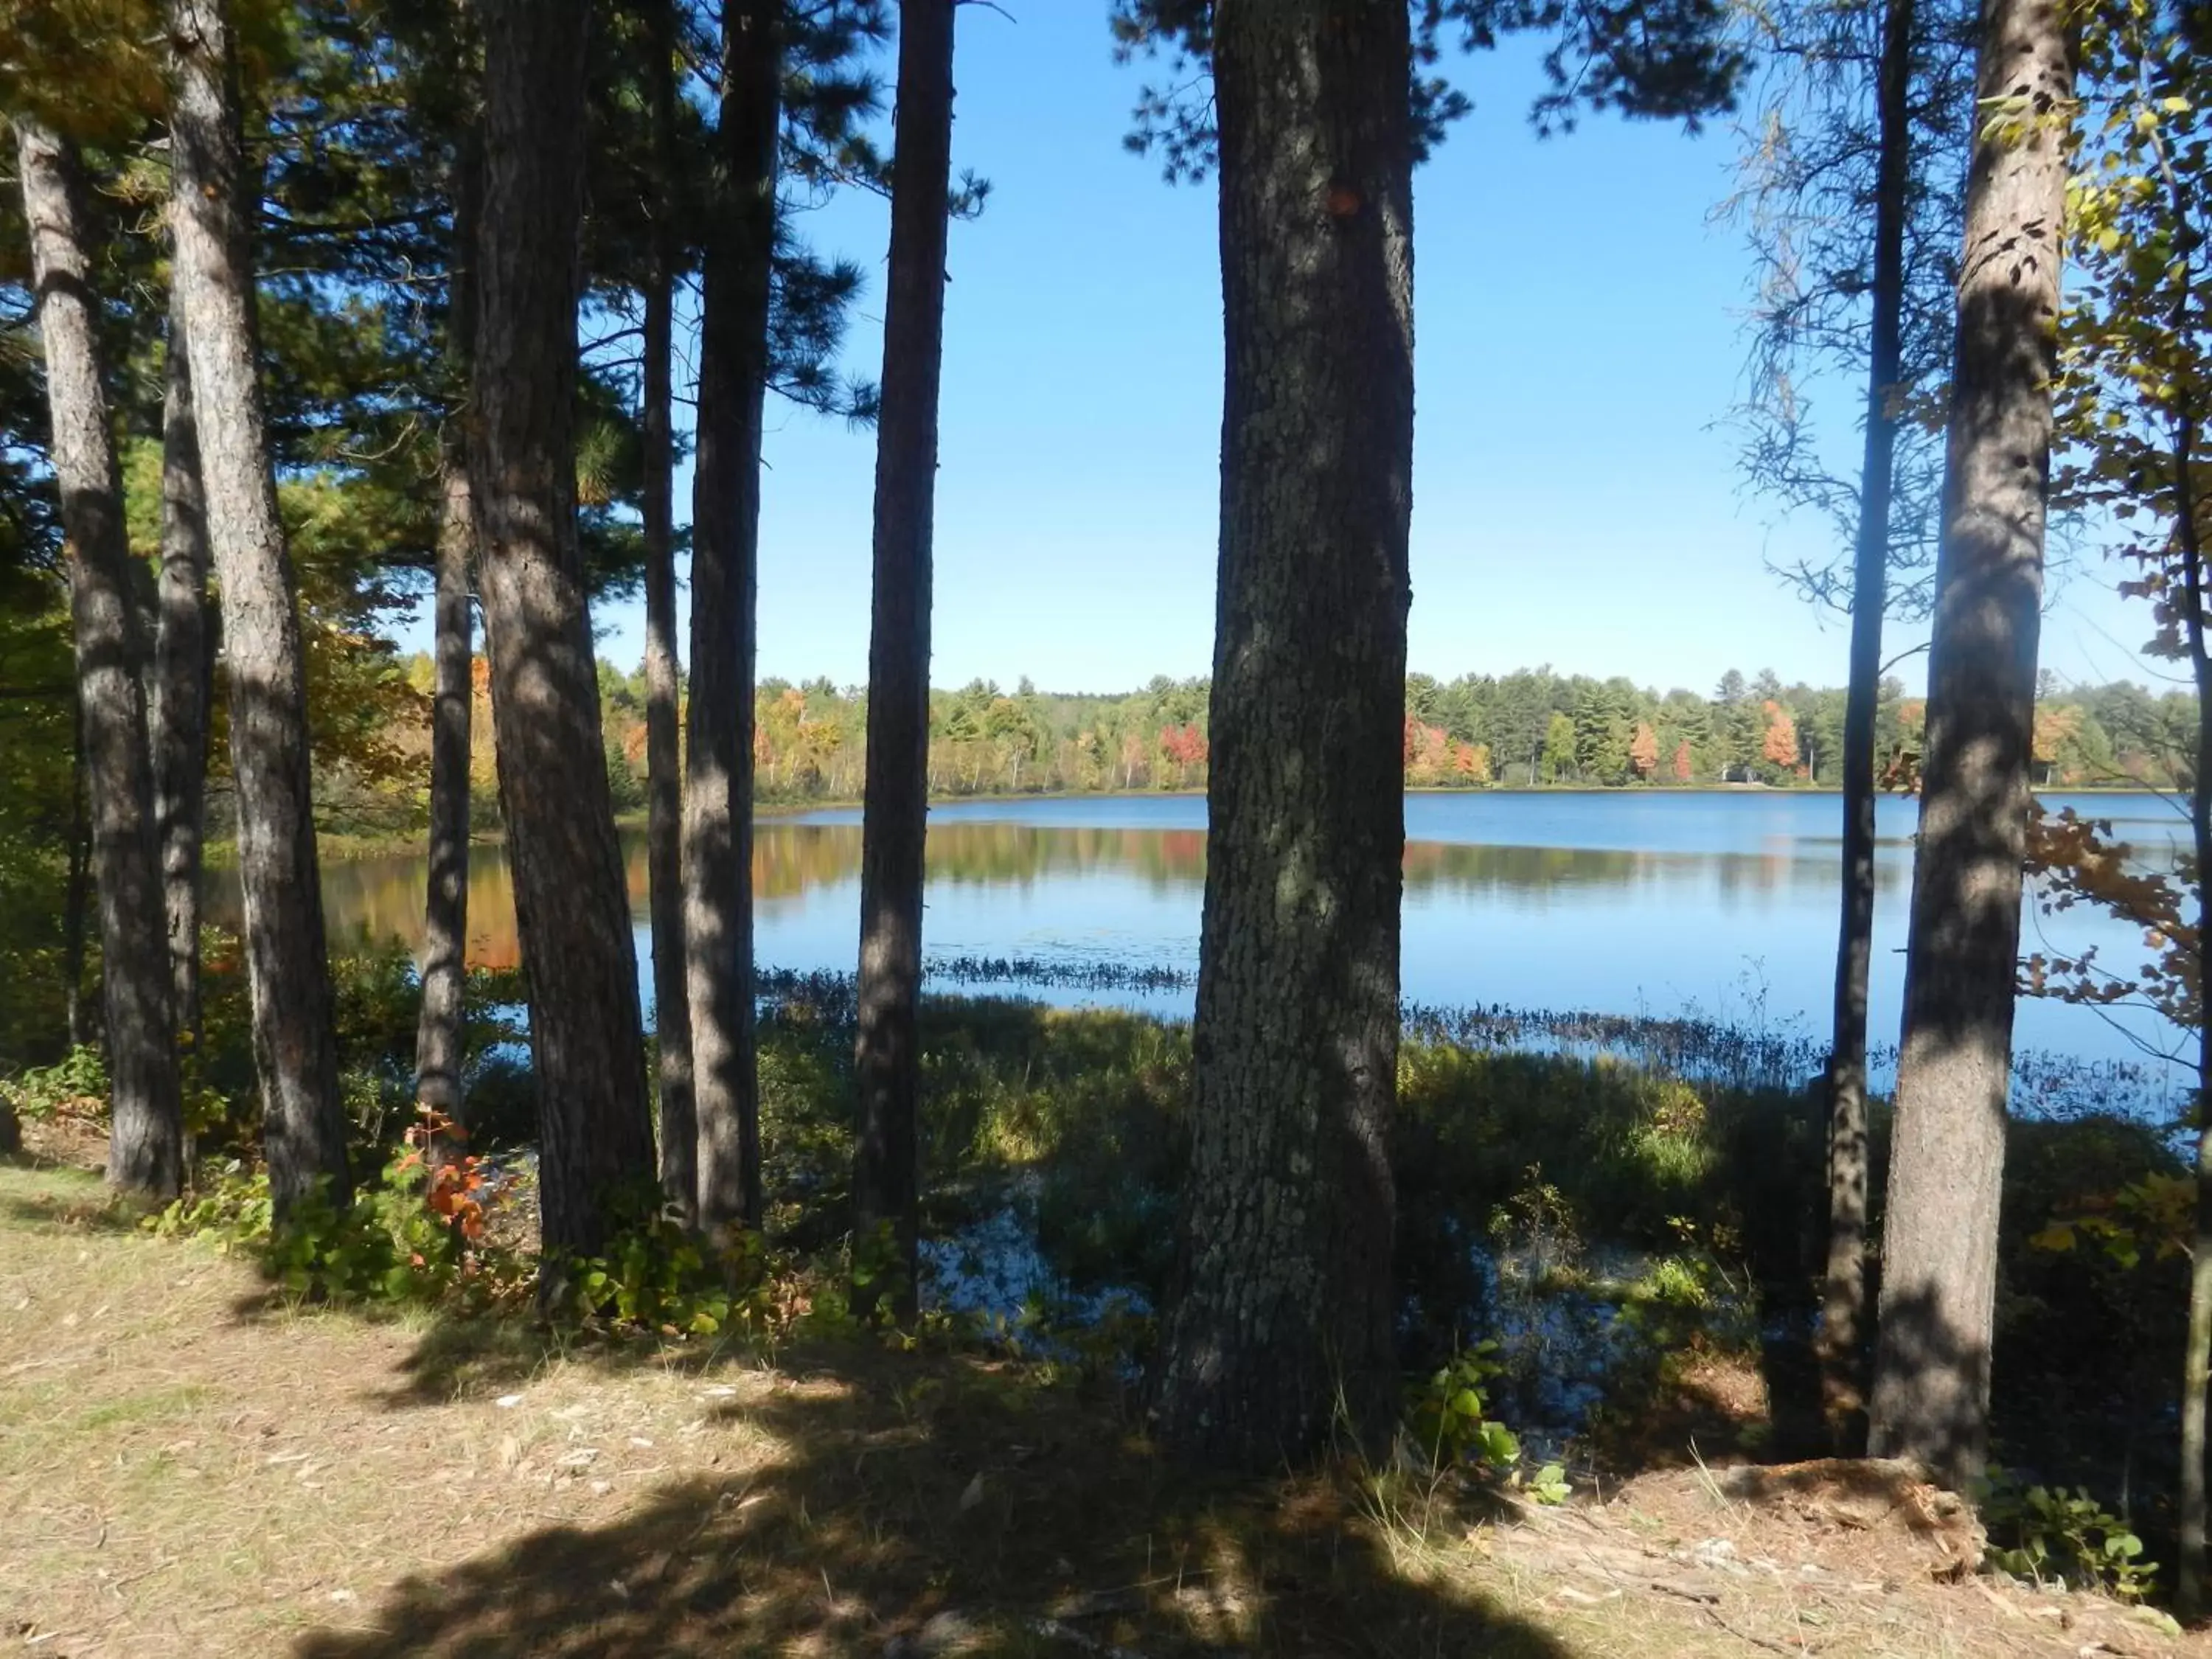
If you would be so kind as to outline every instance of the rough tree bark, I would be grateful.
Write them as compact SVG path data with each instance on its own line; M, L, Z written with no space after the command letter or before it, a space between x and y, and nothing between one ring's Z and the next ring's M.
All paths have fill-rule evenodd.
M919 1054L917 1030L923 902L934 482L936 477L953 91L954 0L901 0L891 228L874 507L873 592L867 714L855 1070L859 1097L854 1194L856 1237L889 1223L903 1274L895 1284L895 1313L910 1322L917 1310ZM883 1280L855 1285L856 1306L873 1307Z
M650 8L653 189L651 261L644 291L641 430L644 478L641 513L645 552L647 803L647 846L659 1093L659 1169L663 1189L687 1217L696 1218L698 1200L697 1121L692 1096L690 1027L684 946L682 849L683 822L673 526L672 359L677 252L675 14L671 0L657 0Z
M1387 1139L1395 1099L1403 829L1402 737L1413 406L1410 68L1407 9L1389 0L1220 0L1214 18L1226 372L1207 873L1194 1041L1194 1147L1158 1396L1163 1431L1193 1454L1253 1467L1310 1452L1341 1409L1354 1433L1377 1431L1395 1414L1390 1264L1395 1214Z
M470 569L477 540L471 485L464 456L448 452L441 457L441 517L435 556L428 876L416 1049L416 1091L417 1104L458 1127L466 1124L462 1074L471 801L470 778L472 627Z
M428 854L416 1073L416 1103L453 1125L464 1127L465 993L471 810L472 677L471 567L477 555L477 532L465 421L453 415L441 434L440 460L441 517L436 546L433 623L434 669L428 804ZM482 167L481 147L472 129L458 143L451 190L454 214L446 324L447 366L454 390L465 396L468 386L476 298L472 276Z
M2066 173L2065 131L2074 101L2075 46L2060 0L1988 0L1982 15L1977 93L1982 109L2016 99L2022 113L1987 122L1976 141L1969 178L1932 636L1918 841L1910 927L1897 1112L1889 1178L1870 1446L1876 1455L1913 1456L1957 1483L1984 1467L2001 1176L2003 1160L2039 623Z
M242 208L243 151L234 51L223 0L169 0L173 85L171 121L176 286L185 323L211 556L221 588L247 963L271 1192L281 1215L323 1181L333 1204L348 1202L347 1122L342 1108L313 822L301 638L293 578L277 507L258 375L254 289Z
M79 694L73 710L70 825L69 831L63 924L63 969L64 980L65 1024L71 1048L84 1047L91 1036L86 1024L83 992L88 918L91 893L91 828L87 800L87 754L82 702Z
M1844 1447L1858 1439L1863 1409L1863 1356L1869 1152L1866 1097L1868 1002L1875 889L1876 781L1875 747L1896 442L1901 417L1902 329L1911 164L1911 97L1914 0L1891 0L1887 9L1877 91L1878 141L1869 369L1858 526L1855 550L1848 683L1842 744L1842 898L1834 993L1827 1124L1828 1233L1821 1322L1816 1343L1830 1434Z
M209 720L215 641L209 624L207 585L210 556L185 324L173 296L169 329L164 416L158 620L149 708L175 1029L195 1054L201 1035L198 933Z
M762 1200L752 978L751 809L760 440L767 365L781 51L777 0L732 0L724 9L724 73L720 111L724 195L710 211L702 284L693 529L687 773L684 802L684 933L697 1135L699 1218L708 1227L759 1223Z
M478 10L484 33L484 183L476 280L478 290L471 454L501 796L514 878L519 938L530 988L532 1040L539 1119L542 1235L547 1249L544 1293L560 1293L565 1254L594 1255L608 1237L605 1201L615 1190L653 1182L655 1167L630 917L605 763L600 711L577 528L574 442L580 225L582 205L586 0L486 0Z
M134 599L121 489L105 393L82 182L74 152L55 132L20 114L14 121L51 419L51 457L63 510L78 692L80 744L89 815L89 866L97 897L102 955L103 1014L112 1115L106 1177L112 1187L159 1200L174 1197L181 1183L181 1124L144 693L145 643Z

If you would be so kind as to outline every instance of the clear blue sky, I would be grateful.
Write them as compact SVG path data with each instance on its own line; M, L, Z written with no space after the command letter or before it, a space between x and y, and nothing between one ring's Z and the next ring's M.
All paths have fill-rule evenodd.
M1571 136L1538 140L1524 116L1540 80L1534 49L1514 45L1448 64L1477 106L1416 179L1417 422L1410 664L1441 677L1535 665L1708 690L1729 665L1826 684L1844 679L1844 625L1815 612L1767 572L1765 561L1820 553L1824 526L1783 523L1740 489L1725 416L1739 393L1749 259L1738 229L1708 221L1729 185L1737 137L1723 119L1692 140L1671 125L1589 118ZM933 684L1030 677L1044 689L1103 691L1209 670L1222 370L1212 188L1170 185L1120 143L1145 70L1111 63L1103 0L1012 0L960 9L955 160L994 183L986 214L951 230L937 520ZM873 445L870 434L772 403L765 451L759 665L763 677L865 678ZM2149 629L2094 562L2063 585L2045 623L2044 663L2068 678L2149 678L2131 649ZM880 357L884 205L857 196L805 216L803 234L864 264L871 278L849 337L849 368L872 375ZM604 654L627 670L641 654L639 606L609 605L598 617ZM1825 398L1838 441L1855 450L1844 387ZM689 514L689 470L678 480L678 515Z

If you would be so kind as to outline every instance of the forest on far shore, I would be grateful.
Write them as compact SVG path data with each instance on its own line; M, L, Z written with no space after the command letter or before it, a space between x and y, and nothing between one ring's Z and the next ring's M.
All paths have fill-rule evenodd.
M1448 680L1417 672L1407 678L1403 757L1409 788L1701 787L1836 787L1840 781L1846 688L1782 683L1772 672L1723 673L1712 693L1639 687L1626 678L1558 674L1547 666L1498 675L1466 673ZM1073 693L1042 690L1025 677L1012 690L982 679L931 694L928 787L936 797L1200 789L1207 782L1207 679L1158 677L1130 692ZM2046 676L2038 703L2034 756L2038 783L2052 787L2186 789L2196 728L2196 698L2185 690L2155 694L2134 681L2065 687ZM866 770L866 690L818 678L798 684L769 677L756 688L755 799L771 803L859 800ZM420 653L404 660L405 698L385 732L404 758L386 788L326 769L330 827L374 836L419 830L432 663ZM647 684L643 666L625 676L602 660L599 669L610 780L618 811L642 811L647 800ZM1920 751L1926 705L1893 677L1882 681L1877 718L1878 752L1893 770ZM479 750L473 761L479 823L497 815L494 757ZM487 667L479 659L475 677L484 730L489 722Z

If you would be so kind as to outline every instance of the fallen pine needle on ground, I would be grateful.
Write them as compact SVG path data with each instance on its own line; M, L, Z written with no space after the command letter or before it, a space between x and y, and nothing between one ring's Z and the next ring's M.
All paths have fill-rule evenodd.
M44 1659L246 1654L343 1659L431 1655L1061 1655L1299 1654L1580 1656L2212 1654L2142 1611L1974 1577L1979 1538L1957 1501L1883 1464L1667 1471L1561 1509L1477 1507L1348 1461L1310 1475L1243 1482L1180 1472L1152 1446L1135 1405L972 1353L898 1354L865 1342L769 1355L694 1344L571 1346L517 1320L383 1319L284 1304L245 1262L198 1243L154 1239L106 1207L96 1182L77 1170L0 1169L0 1643Z

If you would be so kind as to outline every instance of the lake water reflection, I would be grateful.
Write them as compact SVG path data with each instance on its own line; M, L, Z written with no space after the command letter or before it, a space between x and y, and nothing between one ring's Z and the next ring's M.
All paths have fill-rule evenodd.
M1687 1012L1815 1032L1825 1029L1836 926L1838 803L1834 796L1791 793L1494 793L1409 796L1401 981L1408 1000L1670 1015ZM1148 796L951 803L932 809L925 939L928 955L1195 969L1205 867L1205 802L1196 797ZM779 969L850 971L856 952L860 819L856 810L831 810L760 821L754 860L758 959ZM324 874L325 902L335 938L419 939L424 863L407 856L331 865ZM1873 1025L1877 1041L1894 1039L1899 1012L1914 802L1887 798L1881 805ZM2027 1000L2020 1009L2020 1044L2091 1059L2139 1059L2130 1036L2098 1012ZM517 962L510 877L501 849L483 847L471 857L471 961L494 966ZM2169 860L2185 826L2172 805L2151 796L2050 797L2114 820L2146 857ZM2029 915L2024 948L2100 940L2108 962L2134 962L2142 947L2131 931L2089 917ZM641 838L626 842L629 883L645 963L646 866ZM1110 1000L1184 1014L1188 992L1110 994ZM2172 1034L2140 1024L2135 1034L2155 1042ZM1096 1000L1100 994L1056 991L1059 1000Z

